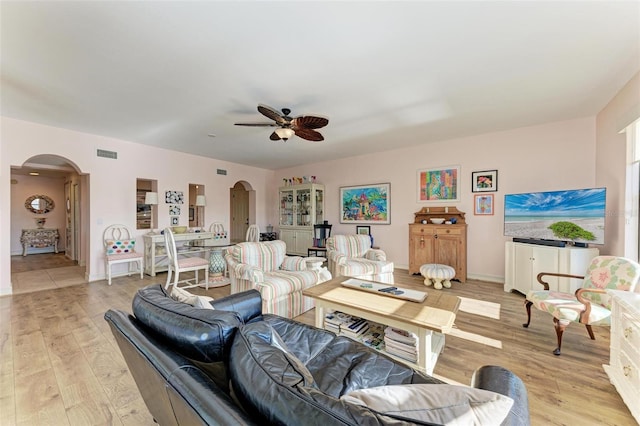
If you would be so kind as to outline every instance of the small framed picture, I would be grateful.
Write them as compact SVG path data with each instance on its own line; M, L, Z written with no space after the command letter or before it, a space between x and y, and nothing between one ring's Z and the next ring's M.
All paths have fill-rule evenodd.
M176 226L179 225L179 217L171 217L171 224L172 226Z
M363 226L359 225L357 226L356 227L356 234L361 235L370 235L370 226Z
M474 203L475 207L474 212L475 215L494 215L494 197L493 193L488 195L474 195Z
M171 205L169 211L169 215L172 216L179 216L181 213L181 209L179 205Z
M486 171L482 171L472 172L472 192L496 192L498 189L498 170L488 170Z

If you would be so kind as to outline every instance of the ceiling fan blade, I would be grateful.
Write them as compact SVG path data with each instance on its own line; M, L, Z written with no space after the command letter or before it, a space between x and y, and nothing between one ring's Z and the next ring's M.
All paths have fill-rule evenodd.
M327 126L329 121L327 118L315 116L300 116L293 119L292 124L292 128L305 129L316 129L321 128Z
M275 123L235 123L235 125L242 126L265 127L277 127L279 126Z
M274 132L270 135L270 140L274 140L274 141L282 139L276 134L278 133Z
M261 104L259 104L257 108L260 113L269 118L275 121L279 124L283 124L287 123L287 121L279 112L272 108L268 106Z
M302 128L304 129L294 129L296 136L300 137L300 138L311 141L323 141L324 137L318 132L314 130L310 129L306 129Z

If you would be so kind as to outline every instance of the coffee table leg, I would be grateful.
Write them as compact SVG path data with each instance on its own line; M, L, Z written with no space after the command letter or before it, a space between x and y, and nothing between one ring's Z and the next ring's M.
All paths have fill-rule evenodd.
M417 364L426 371L427 374L431 375L435 366L431 363L432 355L431 357L432 349L432 343L431 341L433 332L422 328L418 330L419 343Z
M325 308L323 304L320 301L316 300L315 317L315 326L319 328L324 328L324 321L325 313L324 315Z

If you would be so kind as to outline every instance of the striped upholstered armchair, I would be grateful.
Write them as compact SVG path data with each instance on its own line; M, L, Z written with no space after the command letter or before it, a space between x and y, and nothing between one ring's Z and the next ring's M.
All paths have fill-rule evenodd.
M261 242L243 242L232 247L225 256L231 282L231 294L237 293L251 289L257 289L262 295L262 313L269 313L291 318L299 315L311 309L315 306L313 299L302 295L302 291L307 288L331 278L327 271L307 270L304 258L297 256L286 256L286 245L284 241L277 240Z
M365 235L335 235L327 239L326 244L329 270L333 276L355 276L366 275L377 281L393 283L393 279L394 263L386 260L386 254L383 250L371 248L371 240L369 236Z

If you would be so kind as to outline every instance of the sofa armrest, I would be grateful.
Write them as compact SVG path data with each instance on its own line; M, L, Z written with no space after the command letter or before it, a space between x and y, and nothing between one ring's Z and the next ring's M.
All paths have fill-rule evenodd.
M262 320L262 300L259 291L255 290L249 290L244 292L229 295L223 298L212 301L211 304L216 310L230 311L238 313L238 314L244 323L248 323L254 320Z
M366 259L376 261L386 261L386 254L383 250L377 249L370 249L366 251L363 257Z
M251 281L254 285L258 283L264 282L264 271L257 267L246 264L238 263L234 261L229 263L229 269L234 273L236 278Z
M336 264L336 265L343 264L346 262L347 256L335 250L328 250L327 253L328 260Z
M492 391L509 397L513 399L514 403L509 414L502 424L504 426L514 426L529 425L530 421L528 399L526 387L520 378L512 372L502 367L489 365L478 368L473 374L471 382L471 386L477 388Z

